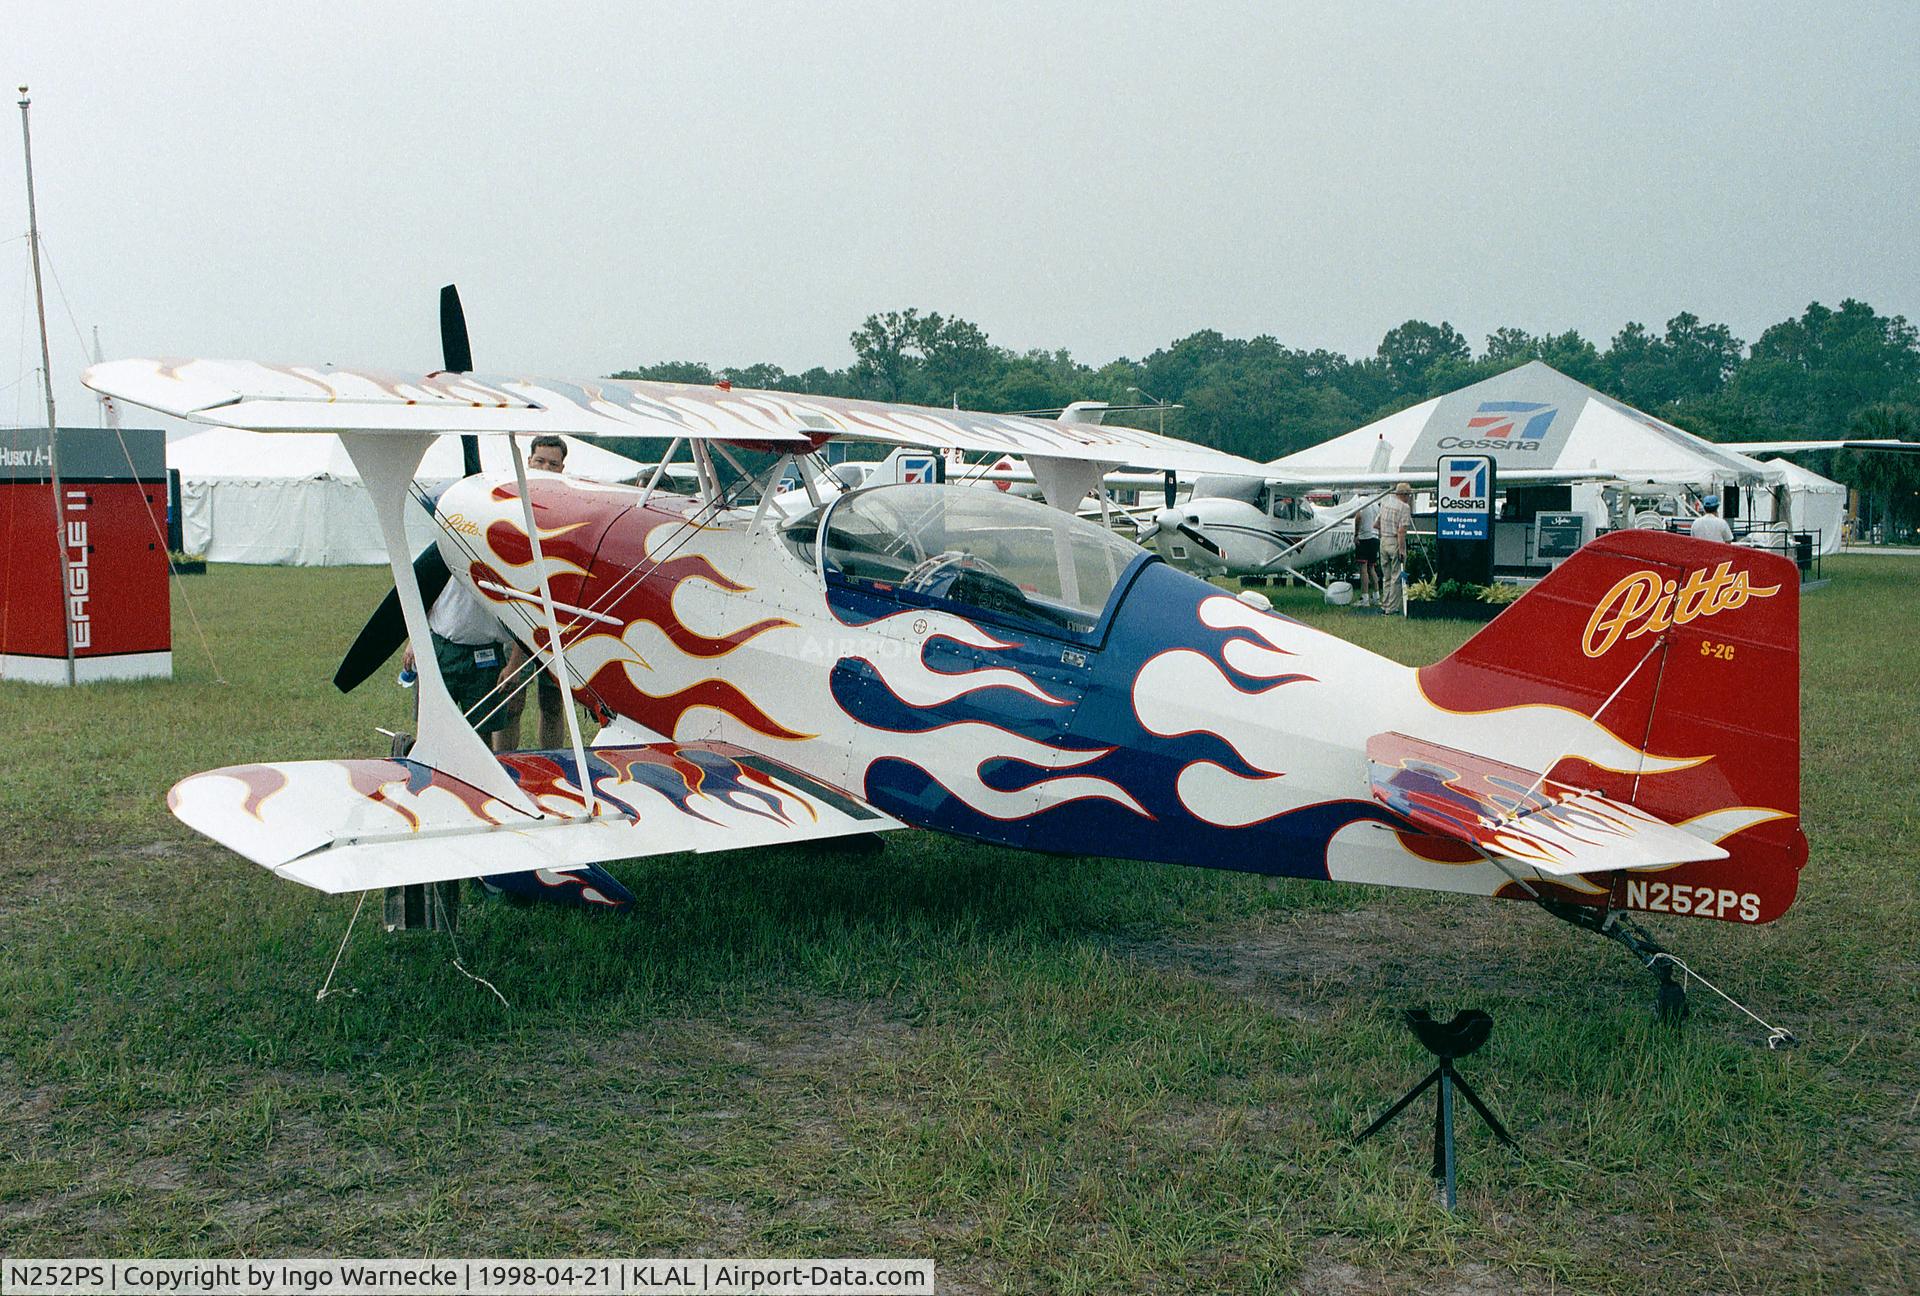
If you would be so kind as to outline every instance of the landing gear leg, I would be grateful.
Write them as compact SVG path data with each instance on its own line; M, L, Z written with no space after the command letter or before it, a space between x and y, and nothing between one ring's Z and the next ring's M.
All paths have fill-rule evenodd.
M1674 961L1669 953L1642 928L1618 911L1604 910L1544 898L1537 901L1546 912L1574 926L1606 937L1624 946L1656 979L1655 1014L1659 1021L1676 1027L1688 1017L1690 1010L1685 985L1674 976Z

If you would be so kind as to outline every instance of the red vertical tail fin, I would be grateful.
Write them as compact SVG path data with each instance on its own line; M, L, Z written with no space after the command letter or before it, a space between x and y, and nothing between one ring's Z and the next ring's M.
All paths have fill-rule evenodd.
M1593 717L1622 742L1660 760L1623 772L1565 758L1551 772L1554 778L1597 790L1726 847L1730 858L1606 878L1614 906L1754 922L1771 921L1791 904L1808 847L1800 829L1798 570L1779 555L1657 532L1624 531L1602 536L1579 551L1453 655L1419 673L1429 699L1450 710L1478 713L1543 703Z

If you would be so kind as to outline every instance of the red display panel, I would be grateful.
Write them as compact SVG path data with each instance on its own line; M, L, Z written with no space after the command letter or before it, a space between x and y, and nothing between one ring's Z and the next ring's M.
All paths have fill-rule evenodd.
M169 651L171 643L166 554L161 544L165 526L165 491L160 482L63 483L63 506L57 532L52 489L46 482L0 482L0 645L0 654L64 659L63 608L72 614L75 658ZM62 598L62 549L66 558L66 598Z

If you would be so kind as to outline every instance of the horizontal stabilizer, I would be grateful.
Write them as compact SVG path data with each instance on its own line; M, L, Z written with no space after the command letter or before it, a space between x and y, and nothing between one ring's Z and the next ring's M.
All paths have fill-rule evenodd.
M532 818L437 770L406 760L359 759L243 765L190 776L170 790L168 807L188 826L290 880L332 893L543 869L558 872L601 861L792 843L889 830L903 825L837 788L746 749L722 742L662 742L588 750L599 814L586 820L571 752L518 752L499 757L511 778L546 817Z
M1488 855L1501 857L1554 876L1655 868L1728 857L1728 851L1622 801L1551 780L1515 766L1390 731L1370 737L1367 747L1370 786L1375 799L1429 833L1463 842Z

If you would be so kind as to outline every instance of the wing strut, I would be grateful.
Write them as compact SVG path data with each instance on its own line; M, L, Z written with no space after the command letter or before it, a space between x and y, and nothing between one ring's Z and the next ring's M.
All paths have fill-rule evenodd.
M542 817L466 719L446 688L432 647L426 609L409 555L404 525L407 488L434 436L424 433L364 433L344 431L339 434L370 496L380 525L410 641L414 646L418 678L419 733L408 759L462 781L520 812L536 818Z
M564 644L560 633L538 527L534 517L523 457L517 439L510 434L507 438L512 457L524 524L530 541L532 560L539 577L540 596L549 634L550 656L548 666L565 702L564 711L583 800L582 818L592 819L597 812L592 773L588 765L567 669Z
M676 438L671 441L647 482L637 507L644 508L650 500L669 464L683 443L681 438Z

